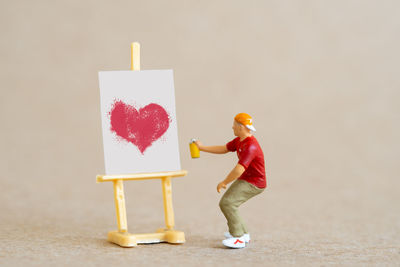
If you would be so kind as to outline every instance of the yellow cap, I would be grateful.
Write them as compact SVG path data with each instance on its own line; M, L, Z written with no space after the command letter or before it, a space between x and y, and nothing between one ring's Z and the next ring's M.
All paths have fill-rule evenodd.
M249 114L245 113L240 113L236 115L234 119L239 123L243 124L245 126L249 129L253 131L257 131L256 130L252 124L252 118Z

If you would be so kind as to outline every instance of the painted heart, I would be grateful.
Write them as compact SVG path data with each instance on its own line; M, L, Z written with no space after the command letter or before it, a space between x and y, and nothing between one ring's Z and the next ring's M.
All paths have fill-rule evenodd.
M155 103L151 103L144 107L138 110L136 110L134 106L126 104L120 100L115 100L109 113L111 125L111 131L124 140L129 142L138 147L138 148L143 155L144 151L163 135L169 127L170 119L168 114L163 107Z

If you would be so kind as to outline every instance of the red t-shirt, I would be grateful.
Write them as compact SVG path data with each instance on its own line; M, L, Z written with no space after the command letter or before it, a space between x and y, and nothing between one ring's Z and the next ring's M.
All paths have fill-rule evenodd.
M239 136L225 145L227 149L232 152L236 151L239 159L238 163L242 165L245 169L244 173L238 178L246 181L254 185L259 188L267 188L266 179L264 157L263 152L258 142L254 136L250 136L241 141L240 140Z

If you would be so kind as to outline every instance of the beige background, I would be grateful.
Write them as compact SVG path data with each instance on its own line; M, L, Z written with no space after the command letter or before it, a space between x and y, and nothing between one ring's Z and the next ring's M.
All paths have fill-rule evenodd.
M399 148L400 81L399 74L400 21L398 1L4 1L0 3L0 121L1 125L0 232L0 265L69 265L94 266L110 264L124 266L159 265L265 265L400 264ZM117 228L111 183L95 184L95 175L104 172L97 71L130 69L130 44L133 40L142 44L142 69L174 69L180 149L183 168L189 171L189 176L173 180L173 194L177 229L186 232L187 243L181 246L162 244L123 249L105 241L106 233ZM226 250L221 245L222 234L227 228L217 205L220 197L215 188L237 161L234 153L223 156L202 154L200 159L190 160L188 145L189 138L197 137L207 144L223 144L233 138L231 127L233 115L245 111L254 117L258 137L266 157L269 189L244 205L241 211L251 230L253 242L244 250ZM134 233L151 232L163 225L162 200L159 181L125 183L129 230Z

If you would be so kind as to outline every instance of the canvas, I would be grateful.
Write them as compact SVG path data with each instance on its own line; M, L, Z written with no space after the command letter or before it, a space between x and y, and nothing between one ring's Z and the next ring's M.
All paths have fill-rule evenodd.
M173 75L173 70L148 70L144 71L99 71L99 80L101 100L101 114L103 138L105 165L105 174L123 174L180 170L180 163L175 102Z

